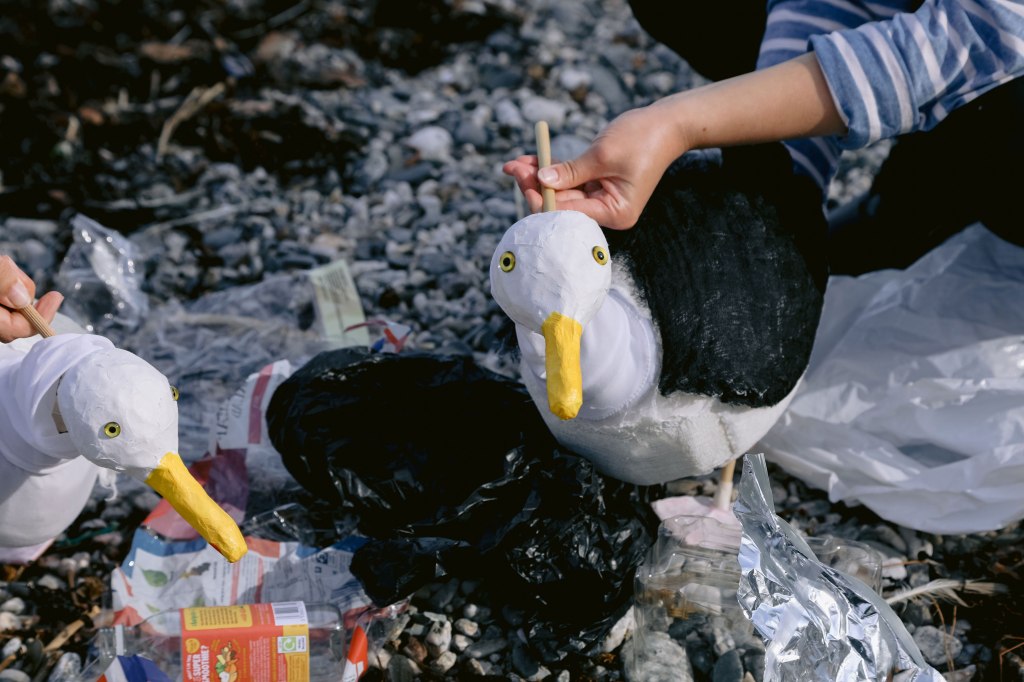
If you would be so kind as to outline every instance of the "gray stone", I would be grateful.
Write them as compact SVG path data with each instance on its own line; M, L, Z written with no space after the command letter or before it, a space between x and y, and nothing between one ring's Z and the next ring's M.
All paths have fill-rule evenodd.
M648 633L641 643L635 638L626 642L623 652L625 679L630 682L693 682L693 673L686 650L677 644L666 632Z
M738 651L734 649L725 653L715 663L712 674L712 682L742 682L744 672L742 662Z
M508 605L502 606L501 613L502 617L507 624L513 627L517 627L522 624L526 613L521 609Z
M0 604L0 611L8 612L17 615L23 613L25 609L25 604L24 600L18 597L13 597Z
M418 680L421 674L421 669L414 661L401 654L396 654L389 660L387 670L389 675L389 679L393 682L414 682Z
M427 126L417 131L407 139L406 144L416 150L420 158L427 161L444 161L450 158L454 139L449 131L439 126Z
M9 668L0 672L0 680L7 680L11 682L32 682L32 679L29 675L22 671Z
M569 109L568 105L562 102L540 97L529 97L522 102L521 111L524 118L531 124L541 121L547 121L550 129L558 130L564 127L566 117Z
M452 639L451 648L457 652L461 653L473 644L474 639L462 634L454 634Z
M466 656L476 659L485 658L493 654L504 650L507 646L507 641L503 638L495 638L478 641L471 645L465 652Z
M425 640L428 650L432 656L438 657L449 649L452 639L452 625L450 621L445 620L441 622L434 622L431 626Z
M591 79L591 89L602 97L611 112L616 115L632 108L632 103L627 94L621 79L616 73L601 65L591 64L589 68Z
M40 587L49 590L60 591L68 588L68 584L64 582L52 574L47 572L43 577L36 581L36 587Z
M475 638L480 634L480 627L478 623L467 618L461 618L455 621L454 626L455 631L468 637Z
M22 640L18 637L13 637L5 643L0 653L0 659L5 659L19 651L22 646Z
M47 679L47 682L79 682L82 670L82 661L78 654L71 652L66 652L58 660Z
M9 612L4 611L0 611L0 632L12 631L20 629L22 625L21 619L17 616Z
M453 667L457 660L457 656L455 652L450 651L446 651L429 663L429 668L437 672L443 674Z
M512 647L512 654L511 658L513 669L519 674L525 678L531 678L539 672L540 665L521 642L515 642Z
M917 628L912 637L919 647L924 658L931 665L938 666L946 663L947 655L954 659L960 654L963 644L956 638L932 625L924 625Z
M417 266L426 272L435 276L438 276L455 270L455 262L453 256L449 254L436 252L427 252L419 255L417 262Z

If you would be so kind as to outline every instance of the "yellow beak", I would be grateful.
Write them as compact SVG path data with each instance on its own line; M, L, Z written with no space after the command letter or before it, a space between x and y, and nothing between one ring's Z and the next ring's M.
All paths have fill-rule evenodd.
M577 415L583 401L582 390L582 379L580 363L582 326L578 321L554 311L542 324L542 332L545 339L545 359L549 405L551 412L563 420L572 419Z
M169 451L161 460L159 464L144 481L169 502L174 509L205 539L230 562L238 561L248 550L243 536L234 520L212 500L188 471L179 455Z

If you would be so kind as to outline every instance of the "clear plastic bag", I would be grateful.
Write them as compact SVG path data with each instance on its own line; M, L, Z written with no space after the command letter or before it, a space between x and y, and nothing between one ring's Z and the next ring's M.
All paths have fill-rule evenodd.
M330 345L314 326L313 291L305 272L271 277L259 283L212 293L185 304L174 301L155 308L137 331L123 339L120 346L139 355L157 367L179 390L179 437L182 456L189 460L211 450L211 435L216 433L218 408L244 384L249 376L282 358L299 363Z
M72 218L73 240L56 276L57 288L65 294L63 311L89 331L106 335L116 342L121 335L137 328L147 316L149 300L141 290L142 275L135 269L139 258L136 247L124 236L79 213Z

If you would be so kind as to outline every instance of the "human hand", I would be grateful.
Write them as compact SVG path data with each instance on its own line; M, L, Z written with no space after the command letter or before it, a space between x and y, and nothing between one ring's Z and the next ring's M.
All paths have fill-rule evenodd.
M667 108L654 105L626 112L611 122L598 136L587 150L576 159L555 164L539 171L537 156L522 156L503 165L503 172L514 178L533 212L540 210L542 204L541 183L555 189L556 209L579 211L588 215L601 225L616 229L626 229L635 225L643 209L668 166L688 149L685 140Z
M12 311L31 305L35 294L35 284L14 262L9 256L0 256L0 342L6 343L18 338L31 336L36 333L23 315ZM51 322L64 298L59 292L49 292L37 301L35 305L36 309L47 322Z

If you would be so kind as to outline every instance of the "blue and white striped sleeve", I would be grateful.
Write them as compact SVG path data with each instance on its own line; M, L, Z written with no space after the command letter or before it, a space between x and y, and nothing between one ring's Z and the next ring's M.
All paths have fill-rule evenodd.
M888 19L866 23L858 27L811 36L810 41L849 132L837 142L846 149L861 147L883 138L932 128L952 111L998 85L1024 73L1024 2L1009 0L928 0L915 12L898 14Z

